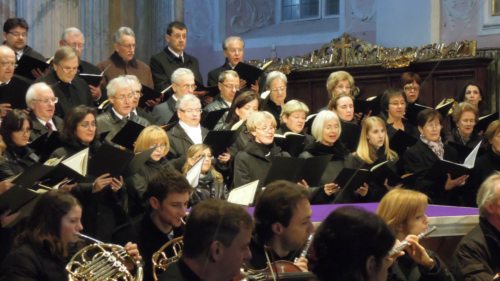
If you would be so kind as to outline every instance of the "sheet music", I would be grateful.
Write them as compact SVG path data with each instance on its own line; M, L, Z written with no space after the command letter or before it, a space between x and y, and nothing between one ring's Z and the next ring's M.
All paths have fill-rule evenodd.
M239 187L232 189L229 194L227 201L233 203L241 205L248 206L252 204L254 200L258 185L259 181L260 180L256 180L252 182L251 182Z
M199 182L199 179L201 171L205 158L206 157L202 157L187 171L186 176L185 176L190 185L194 188L198 186Z
M88 160L89 154L89 148L86 148L61 162L63 164L68 167L82 175L85 176L87 175Z

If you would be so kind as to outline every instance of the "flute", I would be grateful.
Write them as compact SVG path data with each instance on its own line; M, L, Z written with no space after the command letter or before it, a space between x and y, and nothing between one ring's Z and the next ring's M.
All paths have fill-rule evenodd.
M295 258L294 262L297 262L299 258L306 257L309 249L312 243L313 239L313 234L310 234L302 251L299 257Z
M400 244L392 248L389 252L389 256L392 256L400 252L406 248L409 244L410 243L406 240L403 240ZM419 240L423 238L428 236L431 233L437 229L437 227L436 226L432 226L427 229L427 230L423 232L418 235L417 236Z

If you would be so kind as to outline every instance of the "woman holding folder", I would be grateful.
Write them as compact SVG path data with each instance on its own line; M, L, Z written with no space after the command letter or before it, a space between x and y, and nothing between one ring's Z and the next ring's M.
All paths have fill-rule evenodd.
M319 183L323 188L316 189L311 192L311 204L325 204L333 202L336 195L342 187L334 183L337 176L342 170L349 152L343 144L339 140L341 133L341 128L339 119L336 113L328 110L324 110L317 114L313 122L311 132L316 141L310 145L306 147L304 152L300 154L299 158L307 158L324 155L333 155L325 170ZM355 197L365 197L369 189L366 184L355 190ZM308 184L303 182L306 186Z
M405 172L414 174L415 180L411 187L426 194L430 199L433 204L456 205L460 205L459 195L461 194L460 188L466 184L469 175L462 175L452 178L450 172L434 169L433 166L437 162L443 160L458 162L458 155L455 149L450 146L443 143L441 139L442 120L443 118L437 110L433 109L425 109L418 114L417 118L418 128L420 132L420 137L416 144L409 148L405 153L403 158Z
M66 183L61 188L70 192L78 198L84 207L85 211L83 215L83 223L89 234L101 240L110 241L112 231L115 226L123 223L126 217L122 204L125 198L126 193L122 187L124 186L122 177L118 178L113 177L108 173L95 177L87 175L84 180L74 183ZM62 135L64 146L54 151L51 158L69 157L84 149L89 148L89 160L94 155L100 145L99 141L96 137L96 113L95 109L84 105L80 105L71 109L68 113L64 121L64 125Z
M389 176L397 175L396 161L399 159L397 153L389 148L389 143L385 123L381 118L375 116L371 116L363 119L360 139L355 153L349 155L346 160L345 167L356 169L360 168L369 170L379 164L388 166L386 167L380 167L380 171L383 169L392 175L384 173L382 178L374 179L368 182L369 192L363 201L379 201L387 191L395 187L389 184Z

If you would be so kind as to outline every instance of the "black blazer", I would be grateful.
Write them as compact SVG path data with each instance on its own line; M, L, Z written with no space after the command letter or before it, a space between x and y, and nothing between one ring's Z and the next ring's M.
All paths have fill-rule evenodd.
M194 144L193 142L178 122L172 129L167 132L170 143L169 158L174 159L179 158L186 155L186 153L190 146ZM202 140L206 137L208 133L208 129L201 127Z

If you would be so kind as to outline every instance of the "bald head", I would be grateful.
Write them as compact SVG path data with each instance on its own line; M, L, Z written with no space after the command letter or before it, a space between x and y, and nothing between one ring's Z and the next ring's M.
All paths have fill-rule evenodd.
M14 74L14 71L16 60L15 52L9 47L5 45L1 45L0 48L0 82L7 82L11 80Z

